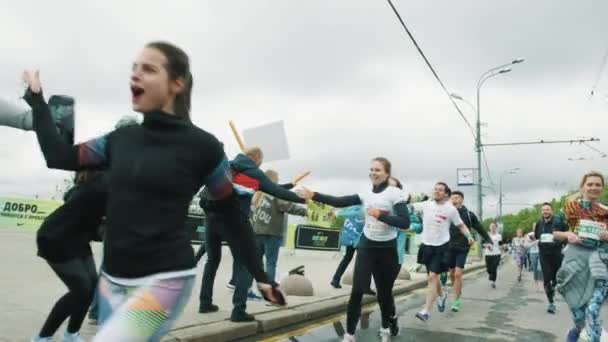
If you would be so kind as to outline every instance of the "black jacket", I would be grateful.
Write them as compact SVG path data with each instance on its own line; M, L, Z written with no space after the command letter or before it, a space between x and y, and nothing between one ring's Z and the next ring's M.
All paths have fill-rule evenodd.
M492 241L486 230L482 226L477 217L474 213L469 211L465 206L463 206L457 210L461 218L465 225L470 229L477 231L482 237L486 243L492 243ZM451 224L450 231L450 240L449 244L450 248L454 249L463 250L465 251L469 249L468 239L461 233L459 228Z
M120 128L106 135L75 146L70 145L59 137L48 107L41 93L35 95L29 88L24 98L33 109L34 128L48 167L73 171L92 169L107 169L108 185L107 220L104 244L104 271L114 277L135 278L162 272L186 270L195 267L194 255L190 242L191 231L187 230L185 222L189 205L194 194L204 185L210 188L215 199L222 203L228 217L238 216L238 203L233 191L228 164L221 143L211 134L195 126L188 120L158 111L146 113L142 125Z
M90 244L90 240L100 240L99 229L106 209L107 197L107 185L106 180L102 175L98 175L74 187L65 195L65 203L58 208L46 218L37 232L37 239L38 255L51 262L64 262L76 258L81 258L92 255Z

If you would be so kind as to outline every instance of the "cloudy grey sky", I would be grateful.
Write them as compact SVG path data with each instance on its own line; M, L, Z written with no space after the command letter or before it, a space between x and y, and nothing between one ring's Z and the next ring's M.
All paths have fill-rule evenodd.
M369 159L382 154L393 161L395 175L403 180L410 192L428 191L437 179L455 183L456 169L476 166L472 136L405 34L385 0L296 1L174 1L87 1L21 2L2 0L0 47L0 96L17 101L21 91L19 77L23 68L40 68L46 94L67 93L77 97L77 140L83 140L108 131L119 117L130 112L128 82L131 63L145 42L161 39L177 43L191 55L195 81L193 121L222 139L231 157L238 150L226 123L231 119L242 129L284 119L292 159L266 165L279 170L285 179L307 168L315 172L306 183L316 190L340 194L352 193L365 186ZM608 2L603 0L473 1L395 1L395 5L448 88L474 103L476 78L487 69L521 57L527 59L510 73L493 78L484 85L481 101L484 142L500 142L595 137L604 140L591 146L608 152L608 71L601 76L597 95L590 99L588 94L597 78L608 44ZM542 146L487 148L487 157L494 184L505 169L520 167L520 173L505 178L506 203L530 203L543 201L574 187L582 173L590 168L607 172L608 160L582 145ZM0 127L0 192L4 195L29 196L36 194L50 197L67 173L46 170L33 134ZM496 211L497 195L489 191L484 207L490 215ZM465 189L470 207L475 208L472 189ZM473 124L473 111L464 104L461 108ZM507 206L506 211L518 210L522 206Z

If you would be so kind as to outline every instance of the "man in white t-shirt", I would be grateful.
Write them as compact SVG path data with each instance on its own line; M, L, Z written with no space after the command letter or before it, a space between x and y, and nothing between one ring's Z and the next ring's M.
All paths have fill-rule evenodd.
M414 211L422 216L423 222L423 230L420 236L422 242L418 252L418 263L425 265L429 274L428 281L428 289L425 307L415 316L423 321L427 321L433 303L439 295L438 308L439 312L444 312L447 297L447 293L442 290L438 275L448 271L448 248L450 237L450 224L459 228L462 234L466 236L470 244L474 242L469 230L462 220L457 210L448 200L451 195L451 191L447 184L439 181L434 188L433 199L425 202L413 203Z

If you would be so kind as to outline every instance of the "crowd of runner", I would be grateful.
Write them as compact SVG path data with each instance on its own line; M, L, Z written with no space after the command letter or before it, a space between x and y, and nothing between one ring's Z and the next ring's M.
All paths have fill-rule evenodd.
M234 257L231 285L234 289L232 322L247 322L255 319L245 311L248 297L254 296L253 279L262 298L273 305L284 306L287 300L275 278L284 214L306 215L306 201L313 201L344 209L333 216L344 216L345 256L329 283L340 289L342 276L354 257L355 261L352 287L346 313L347 327L343 341L354 342L364 294L377 295L383 325L378 334L386 341L400 332L392 289L405 259L407 230L415 232L420 243L416 259L428 273L427 301L415 317L428 322L435 304L438 312L445 312L449 295L444 279L450 278L452 295L450 308L454 313L462 310L463 271L474 240L473 230L480 235L491 289L496 289L504 241L494 222L486 232L477 216L463 205L465 195L443 182L436 182L431 198L414 203L400 181L392 176L392 163L382 156L371 160L367 190L345 196L333 196L290 183L279 185L277 172L260 170L264 157L262 149L250 147L230 161L224 153L223 144L210 133L194 125L189 118L193 79L188 56L178 47L161 41L147 44L133 64L130 85L133 111L143 114L143 123L128 117L118 123L113 131L83 143L75 144L69 120L55 120L73 115L74 99L68 96L51 96L46 103L38 71L26 71L22 77L27 86L24 97L31 109L25 111L0 100L0 125L34 131L48 167L78 172L74 188L66 194L64 204L47 218L37 233L38 252L69 290L55 304L33 341L50 341L65 320L69 320L62 341L83 341L79 330L93 301L92 315L100 325L93 341L158 341L170 330L188 302L195 280L197 261L206 253L207 259L202 279L199 312L203 314L219 310L213 302L213 287L221 255L221 241L226 241ZM574 322L566 341L576 341L584 328L591 341L599 341L601 334L600 306L608 294L608 208L598 201L604 187L603 174L591 171L583 176L579 193L570 198L561 209L544 203L541 217L528 235L520 228L508 246L518 270L518 282L528 267L538 285L542 282L548 301L547 313L556 314L555 297L556 288L568 304ZM205 243L195 257L185 222L190 201L200 190L206 221ZM99 272L94 264L90 241L103 241L103 261ZM554 215L556 209L564 214Z

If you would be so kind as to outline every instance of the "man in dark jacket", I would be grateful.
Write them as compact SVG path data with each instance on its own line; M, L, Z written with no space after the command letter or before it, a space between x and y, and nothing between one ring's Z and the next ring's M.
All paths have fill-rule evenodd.
M460 310L460 299L462 291L463 277L463 271L466 263L466 259L470 248L467 237L462 234L458 228L452 225L450 228L449 254L448 263L450 275L454 292L454 298L452 302L452 311L457 312ZM486 243L492 243L491 238L483 227L474 213L469 211L464 205L464 194L459 191L453 191L451 198L451 202L457 209L462 220L466 226L475 230L481 235Z
M305 201L289 190L293 186L289 184L282 186L271 181L259 168L263 161L263 154L260 148L254 147L246 150L244 154L237 155L235 159L230 162L233 186L238 195L241 216L238 218L251 229L250 216L252 197L257 190L281 199L293 202L304 203ZM225 229L226 219L220 214L214 211L215 204L203 194L201 198L201 207L205 209L207 222L205 245L208 256L203 275L200 297L199 313L205 313L219 311L218 307L212 303L213 286L218 266L221 259L221 241L224 237L222 233ZM235 322L249 322L254 320L253 316L246 313L247 294L253 279L250 273L240 263L236 263L233 276L236 284L233 300L234 307L230 319Z
M541 208L542 212L542 217L535 224L534 236L539 242L539 254L544 283L545 292L549 302L547 312L555 315L556 309L554 302L554 298L557 272L561 266L562 260L562 255L561 250L563 246L561 242L553 240L553 232L558 231L568 231L568 228L564 221L557 218L553 215L552 205L549 203L544 203Z
M275 280L276 274L276 267L278 259L279 250L283 240L283 231L286 214L301 216L307 216L307 208L303 206L279 199L270 195L260 193L260 199L251 207L253 208L252 219L254 231L256 235L256 242L259 257L266 259L265 266L265 270L270 280ZM265 174L273 183L278 183L279 176L277 172L273 170L267 170Z

